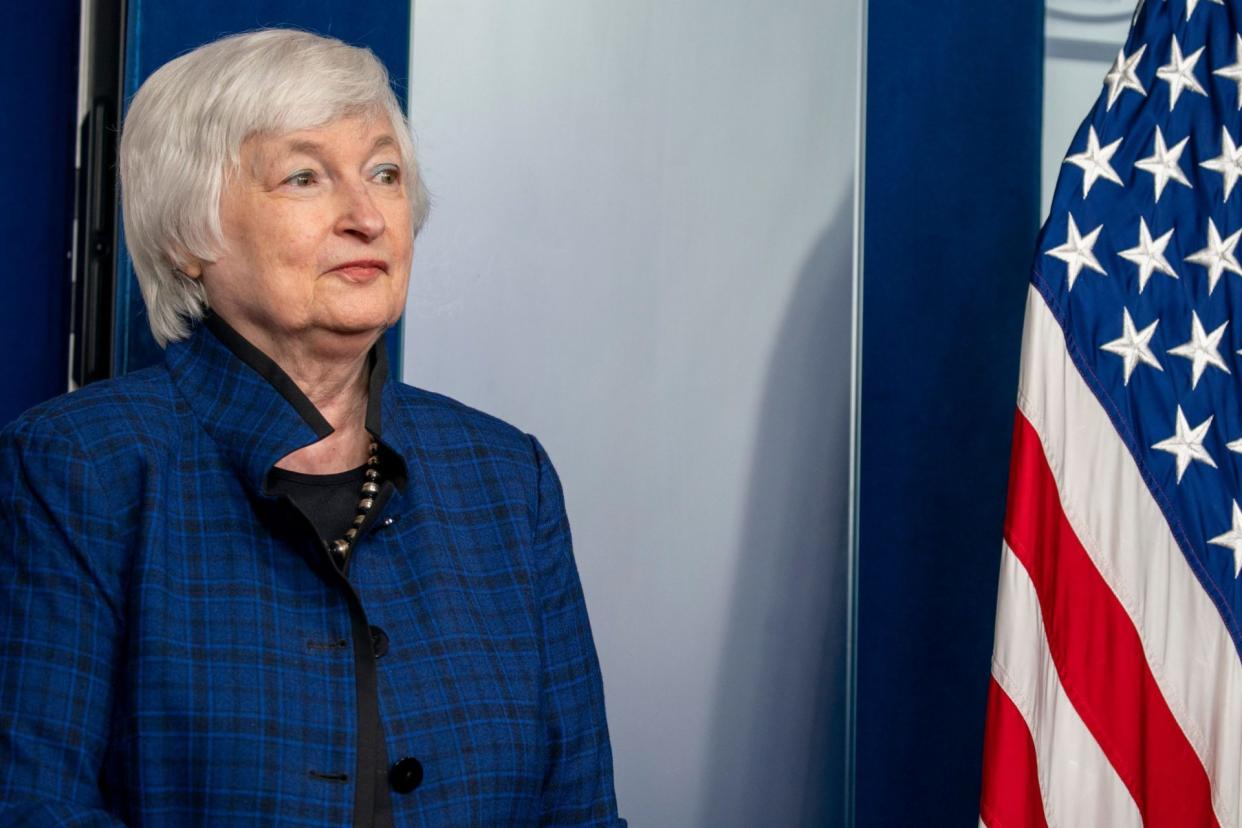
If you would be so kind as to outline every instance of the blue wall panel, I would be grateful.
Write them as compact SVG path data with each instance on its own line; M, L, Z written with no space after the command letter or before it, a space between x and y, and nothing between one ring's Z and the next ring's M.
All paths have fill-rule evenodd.
M983 733L1009 452L1025 292L1039 219L1039 199L1043 2L995 3L982 0L869 0L868 36L859 558L856 816L858 826L977 824Z
M363 0L348 4L333 0L254 0L204 3L199 0L131 0L128 12L125 78L126 105L143 81L162 64L202 44L228 34L263 27L285 27L305 29L370 48L389 70L391 81L404 106L408 87L410 24L410 0ZM118 265L116 348L116 374L125 373L153 363L161 358L148 327L145 310L132 267L122 248ZM399 326L389 332L388 349L393 375L400 378L402 351Z
M0 210L0 243L4 251L0 274L0 356L4 366L0 374L0 426L27 408L67 389L74 170L74 145L76 130L79 13L77 0L50 0L7 8L0 32L0 47L5 57L0 82L0 109L7 121L0 133L0 168L5 194Z

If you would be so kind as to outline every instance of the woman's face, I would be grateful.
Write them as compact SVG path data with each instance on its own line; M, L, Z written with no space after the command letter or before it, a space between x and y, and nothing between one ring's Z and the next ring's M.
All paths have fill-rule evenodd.
M321 127L278 135L250 137L242 144L240 171L226 183L219 208L225 248L214 262L201 262L201 276L212 309L268 354L286 351L296 344L331 348L368 342L399 319L405 302L412 247L410 209L400 152L387 117L344 117Z

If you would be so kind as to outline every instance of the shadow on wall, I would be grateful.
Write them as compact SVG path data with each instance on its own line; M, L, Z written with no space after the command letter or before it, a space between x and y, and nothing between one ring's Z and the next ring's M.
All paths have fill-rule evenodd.
M851 275L854 235L851 194L846 192L802 267L769 367L754 448L740 555L712 718L701 826L827 826L840 824L844 789L845 685L849 477Z

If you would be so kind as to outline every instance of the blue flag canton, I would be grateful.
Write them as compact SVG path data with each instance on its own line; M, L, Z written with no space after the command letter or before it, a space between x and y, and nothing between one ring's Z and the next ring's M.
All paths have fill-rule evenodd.
M1100 97L1075 137L1059 177L1049 217L1040 234L1033 280L1065 330L1070 354L1132 451L1186 556L1221 611L1237 646L1242 650L1242 438L1242 100L1242 0L1149 0L1138 9L1129 37L1105 77Z

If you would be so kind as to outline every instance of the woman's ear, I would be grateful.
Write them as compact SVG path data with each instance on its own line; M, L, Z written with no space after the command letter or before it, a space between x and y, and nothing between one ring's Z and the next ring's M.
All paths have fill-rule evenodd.
M186 255L179 258L179 262L173 266L174 273L193 279L198 279L202 276L203 270L203 262L192 256Z

